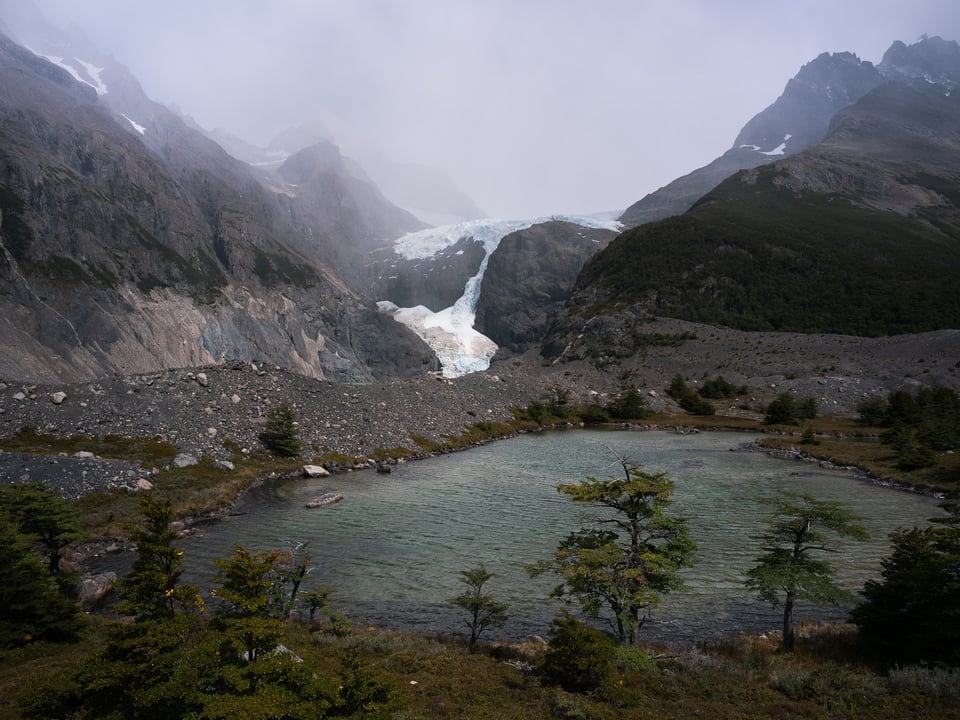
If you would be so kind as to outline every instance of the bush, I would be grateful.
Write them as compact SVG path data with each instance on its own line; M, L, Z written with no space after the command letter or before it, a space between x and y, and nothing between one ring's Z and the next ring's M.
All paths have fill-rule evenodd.
M620 420L627 420L640 419L650 416L650 411L647 407L645 398L643 398L636 388L630 387L621 390L617 398L607 405L607 410L612 418Z
M553 620L550 645L539 668L540 674L546 683L558 685L571 692L589 692L610 684L613 673L613 663L616 653L616 645L611 637L566 614Z
M782 424L797 425L800 419L814 419L817 415L817 407L816 398L808 397L797 400L790 392L783 392L766 408L765 424Z
M672 380L666 392L678 403L682 409L691 414L698 415L711 415L715 414L715 409L712 404L705 400L699 395L688 387L682 377L678 373Z
M717 376L716 378L709 380L699 389L698 394L705 398L716 399L727 399L746 394L750 391L746 386L737 387L727 381L721 376Z

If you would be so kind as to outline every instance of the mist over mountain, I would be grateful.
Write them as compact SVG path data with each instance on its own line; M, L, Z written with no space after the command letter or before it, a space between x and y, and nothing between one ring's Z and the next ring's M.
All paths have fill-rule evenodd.
M312 120L294 125L261 147L222 129L204 130L185 109L174 111L150 99L132 73L80 36L53 28L26 4L6 3L3 19L24 46L3 38L0 94L0 269L5 279L2 361L18 376L78 378L240 359L277 363L314 377L350 381L407 376L436 368L438 347L466 373L485 367L496 347L519 354L545 343L545 353L595 358L612 336L629 339L616 352L629 351L643 317L656 315L756 331L838 332L871 336L934 330L960 324L948 279L956 274L956 98L960 50L955 43L930 36L910 45L894 42L877 67L849 52L821 53L788 81L780 97L748 122L722 157L641 200L621 216L630 229L611 242L618 225L605 218L553 215L531 220L489 221L444 171L424 163L398 162L374 150L378 138L352 139L349 153L336 144L326 126ZM477 342L479 361L463 348ZM428 232L429 223L458 221Z
M31 52L2 37L0 50L0 234L3 277L2 363L10 375L36 379L71 378L218 362L226 358L257 359L288 365L308 375L350 380L419 372L433 363L430 351L404 328L377 313L371 301L348 287L326 260L348 243L399 234L420 224L354 178L327 152L303 156L295 167L306 185L337 199L335 206L267 188L258 174L146 96L125 68L100 55L83 55L85 44L72 48L67 37L52 28L49 48L35 29ZM357 206L364 222L353 223L344 218ZM335 234L348 226L352 235Z
M851 52L824 53L802 67L798 74L788 82L782 94L775 102L752 118L741 130L730 149L719 158L648 195L626 209L620 219L625 225L634 226L684 212L709 190L738 170L756 167L807 148L823 140L834 113L854 102L883 81L883 76L872 63L862 61Z
M574 304L565 321L548 343L547 353L562 353L574 336L580 349L602 339L583 333L583 319L604 315L621 336L650 314L756 331L784 331L877 336L960 327L960 298L954 288L960 270L960 99L952 90L956 83L957 43L928 37L908 51L895 47L894 55L902 59L923 58L923 62L885 65L886 79L832 116L824 141L768 164L736 173L701 198L687 213L628 230L587 263L577 282ZM910 67L922 69L922 78L907 72Z

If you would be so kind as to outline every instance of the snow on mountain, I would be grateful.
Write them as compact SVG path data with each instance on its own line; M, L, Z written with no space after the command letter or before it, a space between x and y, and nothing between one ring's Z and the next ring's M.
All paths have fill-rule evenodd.
M143 135L145 133L146 127L138 123L127 115L123 113L120 114L126 119L139 134Z
M63 57L52 55L48 55L37 52L28 47L34 54L45 59L61 68L65 70L76 80L93 88L99 96L105 95L108 91L107 87L99 75L105 69L84 61L77 58L71 58L81 65L84 74L82 76L80 70Z
M428 258L468 236L483 243L485 255L476 274L467 280L462 296L450 307L434 312L421 305L411 308L400 308L391 301L380 301L377 308L412 329L434 350L441 364L443 376L451 378L487 369L498 347L493 341L473 328L481 284L490 256L496 249L502 239L511 233L551 220L560 220L591 228L602 228L616 231L622 227L618 221L604 217L559 215L522 221L488 219L468 221L407 234L399 239L394 246L395 253L407 259Z
M785 155L786 144L790 139L793 136L789 133L784 136L782 143L772 150L763 152L759 153L766 156L772 156Z

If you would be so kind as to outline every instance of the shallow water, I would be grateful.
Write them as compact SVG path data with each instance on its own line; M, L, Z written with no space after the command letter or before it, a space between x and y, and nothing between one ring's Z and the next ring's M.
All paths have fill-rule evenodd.
M778 612L754 600L742 583L759 550L756 538L770 509L757 501L785 490L809 493L820 499L843 501L860 514L872 537L868 543L843 542L842 552L831 557L842 585L854 591L879 572L879 560L889 553L888 532L899 526L921 523L939 512L933 499L860 481L849 474L823 470L812 464L779 460L756 453L730 451L754 438L742 434L590 431L579 430L525 435L463 452L397 466L389 476L366 471L318 479L276 482L253 490L241 504L237 514L186 540L189 579L205 583L215 574L213 559L228 557L236 543L251 549L282 549L307 540L316 566L310 577L314 582L336 588L333 600L355 621L424 632L462 633L462 613L444 604L463 589L458 572L483 562L495 576L485 589L510 606L508 625L489 631L490 637L516 638L548 632L550 620L564 605L546 597L556 578L529 579L523 565L550 557L560 540L594 514L556 491L556 485L585 478L616 476L620 470L611 451L640 464L648 472L666 471L677 486L671 511L684 516L699 547L696 566L684 572L687 589L667 596L642 632L646 640L683 641L737 631L776 629ZM329 508L307 509L303 504L326 491L340 492L346 500ZM843 619L847 609L800 608L799 617Z

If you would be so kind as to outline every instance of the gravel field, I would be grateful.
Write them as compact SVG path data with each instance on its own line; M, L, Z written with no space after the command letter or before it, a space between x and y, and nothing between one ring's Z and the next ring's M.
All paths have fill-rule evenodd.
M375 450L402 447L417 450L412 434L439 441L479 421L504 421L512 418L511 407L524 406L556 384L570 390L573 402L600 401L626 384L639 388L655 411L674 409L663 392L673 376L681 372L692 384L717 375L751 388L749 403L758 408L784 390L816 398L820 413L852 413L862 397L902 388L913 389L924 383L960 387L960 330L880 339L771 333L746 333L669 320L659 320L649 326L650 332L688 333L693 337L678 347L657 347L600 369L585 361L551 366L536 353L496 358L488 371L451 380L432 374L409 380L349 385L308 378L278 367L246 362L103 379L71 385L28 385L0 377L0 437L8 437L24 426L55 435L154 437L173 443L181 452L223 460L232 455L225 442L256 450L262 425L270 408L286 401L297 411L306 458L337 452L364 458ZM43 479L69 497L115 486L133 487L153 469L102 459L0 454L0 483ZM718 408L721 413L736 414L736 407Z

